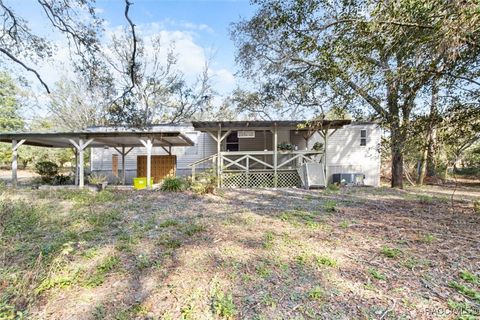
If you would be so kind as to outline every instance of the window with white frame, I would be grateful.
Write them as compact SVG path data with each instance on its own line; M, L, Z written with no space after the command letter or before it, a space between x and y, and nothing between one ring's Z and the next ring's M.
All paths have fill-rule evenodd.
M363 129L361 130L360 131L360 146L366 146L367 144L367 130Z

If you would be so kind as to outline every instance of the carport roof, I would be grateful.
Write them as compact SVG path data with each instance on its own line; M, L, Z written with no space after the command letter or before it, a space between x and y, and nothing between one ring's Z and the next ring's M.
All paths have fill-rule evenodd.
M202 131L218 130L219 127L225 129L238 129L249 130L247 129L256 130L270 128L275 126L282 127L288 127L292 129L298 129L302 125L307 125L307 130L309 121L305 120L271 120L267 121L261 120L254 120L250 121L193 121L192 123L195 129ZM330 129L335 129L340 128L351 123L351 120L324 120L319 122L325 127L327 127Z
M24 144L27 145L56 148L60 148L73 147L70 140L77 141L82 138L85 141L93 139L88 147L144 147L140 140L152 139L153 146L193 146L194 142L180 131L160 130L158 127L151 130L146 129L140 130L136 130L132 129L115 131L111 130L84 131L78 132L52 132L42 133L38 132L16 133L0 133L0 142L5 142L10 143L14 140L25 140Z

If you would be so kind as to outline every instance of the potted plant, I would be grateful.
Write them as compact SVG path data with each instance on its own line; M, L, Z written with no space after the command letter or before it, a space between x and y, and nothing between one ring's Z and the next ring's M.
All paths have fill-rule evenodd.
M108 184L108 180L106 175L97 173L93 173L89 176L88 180L89 184L95 185L99 191L101 191L105 189Z
M294 145L290 143L284 142L281 143L277 145L277 149L281 152L289 152L294 150Z
M317 151L323 151L324 149L324 144L321 142L315 142L312 148L312 150Z

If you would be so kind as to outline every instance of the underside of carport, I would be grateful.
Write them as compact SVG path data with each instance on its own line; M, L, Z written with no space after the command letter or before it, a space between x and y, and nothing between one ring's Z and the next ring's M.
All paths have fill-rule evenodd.
M87 147L111 147L121 154L122 158L122 182L125 183L125 157L134 147L145 147L147 154L147 188L151 188L151 165L152 147L163 147L171 155L171 147L184 146L193 146L194 142L181 132L177 131L168 131L144 130L140 131L122 131L68 132L36 133L32 132L26 133L12 133L0 134L0 142L12 143L12 185L15 189L17 185L17 166L18 150L21 145L27 145L50 148L75 148L78 161L76 165L76 183L80 188L84 188L84 152Z

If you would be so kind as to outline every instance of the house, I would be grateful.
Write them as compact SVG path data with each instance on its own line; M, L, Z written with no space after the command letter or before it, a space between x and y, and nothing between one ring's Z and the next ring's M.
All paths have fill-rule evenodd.
M348 120L325 120L320 122L292 121L196 121L188 123L155 126L151 129L163 132L179 132L194 143L189 146L174 146L162 145L152 149L151 175L157 183L166 175L197 176L199 172L209 169L219 177L219 187L278 187L309 186L324 186L337 178L339 173L362 174L366 185L378 186L380 182L380 158L379 149L381 134L378 124L370 122L352 122ZM92 147L90 162L91 171L108 174L112 180L121 175L118 169L124 166L127 183L131 183L134 177L146 175L147 157L147 149L143 147L131 148L127 154L116 147ZM100 127L89 129L93 132L106 130Z

